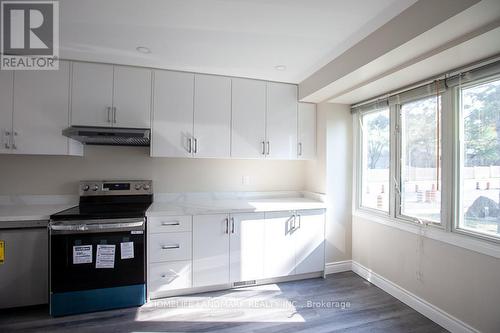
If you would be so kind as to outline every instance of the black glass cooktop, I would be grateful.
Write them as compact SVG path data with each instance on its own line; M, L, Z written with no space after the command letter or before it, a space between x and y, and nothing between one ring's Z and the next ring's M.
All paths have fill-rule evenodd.
M136 196L114 196L92 197L89 198L85 197L80 198L80 204L76 206L57 213L50 216L51 220L57 221L66 220L75 220L106 219L131 218L140 218L145 216L146 211L152 202L152 195L138 195Z

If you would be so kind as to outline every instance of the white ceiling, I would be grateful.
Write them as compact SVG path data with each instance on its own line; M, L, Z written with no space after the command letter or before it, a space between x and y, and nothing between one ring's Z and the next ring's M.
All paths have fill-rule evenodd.
M61 58L124 64L255 78L278 81L298 83L381 26L417 0L165 0L62 0L60 4L60 18ZM136 46L146 46L152 50L152 54L142 54L136 51ZM286 71L276 71L275 65L286 65Z

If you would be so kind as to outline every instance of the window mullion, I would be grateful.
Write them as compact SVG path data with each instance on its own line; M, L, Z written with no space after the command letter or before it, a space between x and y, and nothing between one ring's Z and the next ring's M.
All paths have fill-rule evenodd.
M453 169L455 157L454 137L455 133L455 116L453 98L453 89L449 89L442 94L441 125L441 150L441 170L446 171L441 173L441 221L442 227L449 231L451 231L453 220L455 216L453 199L458 186L454 186L455 173Z
M393 217L397 217L398 213L398 209L400 202L400 197L397 189L399 188L399 161L398 163L399 155L398 149L399 143L399 125L400 121L399 116L399 104L391 104L390 107L390 125L391 129L390 142L390 154L391 158L390 163L390 182L389 193L390 197L389 214Z

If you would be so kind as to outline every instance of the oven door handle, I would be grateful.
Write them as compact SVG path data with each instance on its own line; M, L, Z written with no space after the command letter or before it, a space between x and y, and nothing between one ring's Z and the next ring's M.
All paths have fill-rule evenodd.
M136 230L144 226L144 221L138 221L136 222L121 222L113 223L91 224L79 224L67 225L51 224L49 227L53 233L60 233L73 234L84 233L107 232L129 231Z

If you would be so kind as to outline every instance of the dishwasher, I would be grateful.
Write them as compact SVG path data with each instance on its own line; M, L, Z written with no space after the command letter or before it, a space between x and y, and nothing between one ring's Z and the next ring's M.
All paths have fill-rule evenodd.
M0 223L0 309L7 308L43 304L48 303L48 231L47 229L48 221L9 221Z

